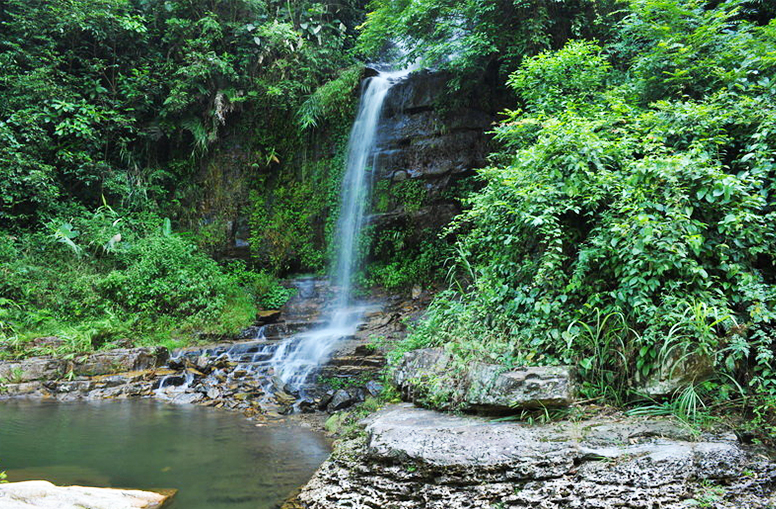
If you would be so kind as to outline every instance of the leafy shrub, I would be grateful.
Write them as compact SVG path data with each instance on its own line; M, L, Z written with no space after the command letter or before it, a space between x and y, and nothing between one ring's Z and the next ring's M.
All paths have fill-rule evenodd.
M284 287L275 276L264 271L257 272L247 269L245 262L241 260L233 260L227 266L229 275L242 287L248 292L259 307L266 310L272 310L281 308L295 293L296 289Z
M549 3L538 0L516 2L509 0L496 0L488 2L473 0L423 0L411 1L371 0L369 13L358 41L360 51L372 57L394 46L394 56L402 56L406 62L419 61L421 65L452 70L454 79L450 83L453 88L463 88L476 82L476 75L486 72L488 65L496 61L505 69L513 70L524 57L534 55L544 50L556 49L571 37L599 37L607 35L610 25L608 18L621 7L621 2L605 0L585 2L562 0Z
M511 75L508 84L519 93L532 112L544 112L550 114L558 113L569 106L582 106L600 98L606 79L612 68L608 61L600 55L601 48L590 41L572 41L556 52L543 52L532 58L526 60L520 68Z
M425 322L414 331L407 344L445 344L456 353L477 350L508 363L579 363L590 395L603 394L616 399L665 365L668 350L709 359L714 367L721 400L744 394L764 413L776 395L774 349L776 342L776 233L772 155L776 147L774 96L774 22L760 27L738 17L740 2L727 2L712 8L703 2L645 1L632 2L613 42L601 50L593 43L573 41L562 49L527 59L509 80L525 110L512 111L495 132L504 149L493 156L494 166L479 172L486 187L470 196L471 208L455 220L459 234L453 291L439 295Z
M176 235L166 236L157 235L148 237L140 240L119 256L124 268L110 272L100 283L101 288L111 299L130 310L155 314L182 317L195 316L212 318L225 306L228 295L237 292L236 286L220 269L215 261L197 251L194 245Z
M314 93L305 100L300 107L297 114L299 123L302 129L307 129L317 126L324 119L330 122L344 119L350 122L355 107L354 94L361 80L362 74L362 67L358 65L349 68L341 72L337 78L325 83L316 89Z

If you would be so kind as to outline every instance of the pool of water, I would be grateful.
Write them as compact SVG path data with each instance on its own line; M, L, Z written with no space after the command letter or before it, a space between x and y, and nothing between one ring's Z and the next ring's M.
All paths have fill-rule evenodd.
M0 402L0 470L6 470L10 481L42 479L61 485L79 485L144 489L178 489L169 509L268 509L278 507L287 496L306 482L330 452L329 442L320 434L296 425L274 424L261 427L239 415L204 407L167 405L150 401L100 401L83 403L29 402Z

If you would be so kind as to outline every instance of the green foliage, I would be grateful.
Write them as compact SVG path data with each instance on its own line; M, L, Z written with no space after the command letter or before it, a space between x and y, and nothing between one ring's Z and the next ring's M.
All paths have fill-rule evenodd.
M368 236L367 256L369 260L366 277L369 284L382 286L392 290L410 290L414 285L433 286L444 280L444 264L450 257L450 241L431 228L423 228L410 219L405 218L378 226ZM409 179L397 182L381 181L376 183L372 199L372 210L378 213L389 213L397 211L410 218L426 203L429 192L423 181ZM463 184L446 190L445 199L460 202L463 194L467 193L467 186Z
M726 493L725 487L715 484L711 479L704 479L700 484L693 496L688 502L690 507L712 508L717 506L724 497Z
M322 119L326 119L330 122L340 120L351 121L354 106L353 95L361 80L362 72L361 66L353 66L343 71L337 78L322 85L303 102L298 111L298 120L302 130L317 126Z
M112 346L123 341L142 343L167 340L171 335L184 338L194 331L230 333L250 324L255 317L256 309L248 294L211 259L182 237L171 232L170 223L157 217L140 215L117 217L110 207L104 206L94 212L72 217L67 223L70 227L54 229L54 234L38 233L15 237L0 233L0 338L8 354L21 355L52 353L65 354ZM40 336L57 336L62 344L49 351L27 343ZM71 245L59 242L62 231L70 232Z
M544 52L525 61L523 65L511 75L508 83L523 99L531 112L537 113L556 114L570 107L584 106L600 99L607 77L611 71L611 66L607 60L600 55L601 49L595 44L585 41L572 41L556 52Z
M461 234L452 275L454 292L442 293L408 341L410 345L446 344L454 352L482 351L507 363L579 362L589 395L603 395L616 400L675 358L710 359L721 399L734 397L740 386L761 417L776 396L773 353L776 339L776 244L773 153L776 147L774 96L776 21L752 23L742 13L749 2L732 1L720 3L637 0L629 4L608 45L573 40L561 49L526 59L510 78L522 109L511 111L494 133L504 149L492 157L493 166L479 172L486 187L470 196L470 209L457 218L452 230Z
M316 382L317 385L322 386L334 391L342 389L355 389L363 386L368 382L374 379L374 375L366 375L362 374L357 376L337 377L338 376L327 377L319 376Z
M322 271L325 267L328 251L332 245L331 240L337 220L348 127L351 120L344 122L344 118L330 127L335 134L328 134L335 156L306 159L301 165L300 171L281 172L276 178L263 181L263 192L255 191L250 195L251 256L256 263L275 275L294 271Z
M241 260L234 260L229 263L227 267L229 274L233 279L237 283L251 295L255 303L261 308L267 310L273 310L281 308L295 293L296 289L283 287L276 277L264 271L257 272L247 269L245 263Z
M423 183L417 180L406 180L398 182L391 182L387 180L381 180L375 184L373 194L373 204L372 209L378 213L385 213L401 207L405 213L413 213L418 211L423 204L427 196L427 191Z
M347 51L353 44L353 28L360 16L359 2L332 3L316 0L298 2L234 0L215 4L201 1L76 0L54 3L44 0L11 0L0 5L0 62L5 70L0 78L0 143L5 148L0 155L0 218L7 227L31 229L40 221L60 215L63 203L78 203L94 209L104 195L110 202L137 209L189 199L187 182L196 179L198 164L179 164L182 159L201 159L217 149L233 123L239 120L256 136L252 152L275 155L297 128L290 119L309 92L352 63ZM342 114L345 102L334 97L337 87L330 86L331 93L320 92L324 105L318 115ZM354 81L352 69L343 75Z
M118 269L110 272L99 284L99 289L111 299L134 311L181 317L188 316L213 317L224 307L228 295L232 290L216 262L198 252L192 244L176 236L151 236L141 240L120 255Z
M407 290L416 285L431 285L443 279L443 263L448 257L449 246L444 240L435 238L434 232L427 229L422 230L415 235L411 235L414 230L405 228L383 230L378 237L372 240L372 253L375 258L368 266L369 283L395 290L401 289ZM417 240L412 243L410 236L415 236Z
M351 409L334 413L324 422L324 427L329 433L334 434L344 439L351 439L363 434L363 422L364 418L377 411L384 405L381 399L368 396L365 401Z
M339 141L339 128L333 129L335 142L323 141L312 129L305 133L296 120L298 110L314 89L314 122L323 127L344 122L355 102L352 93L359 76L350 53L362 11L360 2L231 0L223 2L164 0L70 0L60 3L43 0L11 0L0 4L0 189L0 292L4 321L14 327L1 338L21 355L36 335L55 335L65 340L60 354L124 341L169 343L194 331L226 333L252 321L256 306L275 308L290 296L270 274L301 266L322 269L331 212L331 194L318 191L338 187L339 163L323 168L299 148L310 146L313 157ZM269 209L276 198L287 208L257 221L256 242L261 269L243 272L240 278L228 276L189 239L215 256L233 237L232 224L239 211L230 200L245 202L250 188ZM289 223L293 247L261 251L274 226L281 231ZM173 233L173 226L196 229L192 237ZM303 186L295 186L301 170Z
M454 79L450 84L455 88L463 88L477 74L483 72L491 62L496 61L508 70L514 69L524 57L536 54L543 50L556 49L571 37L604 37L608 31L607 17L622 4L613 0L564 0L553 2L534 0L515 2L507 0L484 2L476 0L372 0L359 40L359 50L372 57L393 43L405 49L404 58L409 62L419 60L421 65L439 67L453 71Z

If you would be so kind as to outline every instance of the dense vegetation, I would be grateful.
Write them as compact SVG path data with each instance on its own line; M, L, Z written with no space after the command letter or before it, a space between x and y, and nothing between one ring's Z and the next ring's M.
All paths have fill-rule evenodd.
M634 0L623 5L606 39L595 41L572 38L561 47L523 60L509 75L508 85L516 94L517 106L494 131L502 148L492 156L492 165L479 173L486 186L470 197L470 208L450 227L460 234L451 289L437 297L427 320L417 327L404 348L443 344L463 359L485 356L507 364L544 363L578 363L587 397L604 397L622 402L637 396L646 381L690 372L693 383L677 396L686 413L711 401L718 405L741 404L762 418L776 410L776 199L774 181L776 166L776 22L766 3Z
M23 353L30 338L51 334L67 340L64 349L190 337L192 332L227 333L252 322L257 307L276 307L288 295L273 278L288 268L322 269L325 238L314 238L311 215L327 216L335 199L314 194L323 187L338 189L337 159L302 164L298 144L313 146L308 133L316 125L349 123L360 71L351 69L355 27L363 14L358 2L233 0L226 2L142 0L13 0L0 4L0 318L2 336L12 352ZM255 263L215 263L210 256L222 251L234 229L235 201L253 199ZM325 153L342 144L341 135L314 141ZM317 87L342 73L342 77L316 92Z
M763 424L776 414L776 106L776 7L768 0L374 0L365 8L357 1L203 0L9 0L0 5L0 337L13 355L30 353L31 339L48 334L67 339L62 351L190 337L195 332L225 333L251 322L258 307L275 307L287 296L274 277L294 271L323 271L336 214L345 143L362 71L358 62L387 55L451 72L449 105L477 93L474 78L487 73L507 93L505 119L493 130L495 151L475 184L467 183L466 209L445 232L425 232L423 242L409 243L410 230L373 232L368 250L375 259L368 280L399 289L449 276L447 286L399 350L442 344L461 360L489 358L504 364L578 363L586 397L624 403L638 400L649 381L688 372L691 383L672 402L651 408L697 414L702 405L739 406ZM378 182L373 205L378 212L399 201L409 212L422 204L423 192L411 182L383 190ZM250 261L213 260L250 225ZM248 225L233 225L236 209L247 208Z

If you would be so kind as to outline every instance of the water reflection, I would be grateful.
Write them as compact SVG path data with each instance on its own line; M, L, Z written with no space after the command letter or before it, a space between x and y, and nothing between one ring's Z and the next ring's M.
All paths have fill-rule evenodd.
M26 402L5 402L0 405L0 468L6 470L10 481L44 479L55 483L145 489L175 488L180 490L170 509L267 509L277 507L288 494L307 481L329 452L329 444L323 436L298 426L274 425L259 427L238 415L203 407L166 405L149 401L102 401L83 403Z

